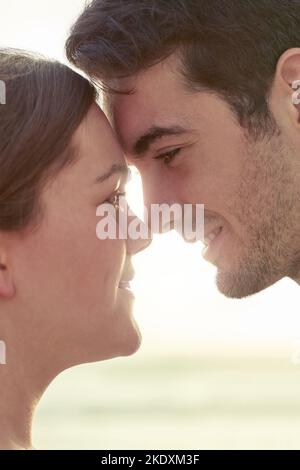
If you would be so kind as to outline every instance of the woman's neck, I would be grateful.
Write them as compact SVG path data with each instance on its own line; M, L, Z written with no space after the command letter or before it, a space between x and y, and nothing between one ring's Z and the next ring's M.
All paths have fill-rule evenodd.
M0 364L0 448L17 449L32 449L32 422L35 409L41 397L49 384L59 372L53 365L50 360L45 360L45 356L42 352L42 348L40 344L33 346L29 349L24 348L24 344L28 344L30 341L22 341L22 338L12 340L12 336L7 335L7 351L6 364ZM47 364L52 364L48 368Z
M0 448L9 449L28 449L32 448L31 438L32 418L37 400L37 396L28 390L27 382L18 368L13 368L8 364L0 366Z

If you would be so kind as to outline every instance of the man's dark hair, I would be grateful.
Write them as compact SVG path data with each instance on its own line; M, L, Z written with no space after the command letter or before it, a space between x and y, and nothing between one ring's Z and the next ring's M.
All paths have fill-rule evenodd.
M283 52L294 47L300 47L300 0L94 0L85 10L74 25L66 45L67 58L75 65L92 77L104 82L110 79L131 76L163 60L176 51L181 55L181 72L191 90L200 91L208 90L216 93L227 101L236 114L241 125L256 133L274 131L275 125L268 106L268 99L278 60Z

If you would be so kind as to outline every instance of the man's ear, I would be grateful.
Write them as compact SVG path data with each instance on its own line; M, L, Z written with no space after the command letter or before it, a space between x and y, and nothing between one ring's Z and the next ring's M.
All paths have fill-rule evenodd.
M300 48L293 48L284 52L280 58L277 64L276 72L273 89L273 94L276 94L277 105L281 107L281 111L288 115L290 121L300 129Z
M4 258L4 256L1 252L1 246L0 249L0 301L4 299L5 300L11 299L14 296L15 292L15 288L12 277L12 274L9 267Z

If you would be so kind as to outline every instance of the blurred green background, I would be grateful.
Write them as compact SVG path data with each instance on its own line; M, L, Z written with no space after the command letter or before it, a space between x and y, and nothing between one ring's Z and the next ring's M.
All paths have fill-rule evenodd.
M166 356L153 358L137 356L94 365L81 366L64 373L55 381L41 403L35 423L34 443L37 448L69 449L300 449L300 369L280 355L272 356L243 355L243 357L223 357L203 354L199 357Z

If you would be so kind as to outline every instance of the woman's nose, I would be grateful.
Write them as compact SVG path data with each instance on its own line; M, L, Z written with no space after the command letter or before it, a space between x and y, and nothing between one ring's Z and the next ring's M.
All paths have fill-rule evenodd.
M142 220L137 217L130 217L128 225L127 242L127 254L133 255L138 253L144 250L149 247L152 242L150 230Z

